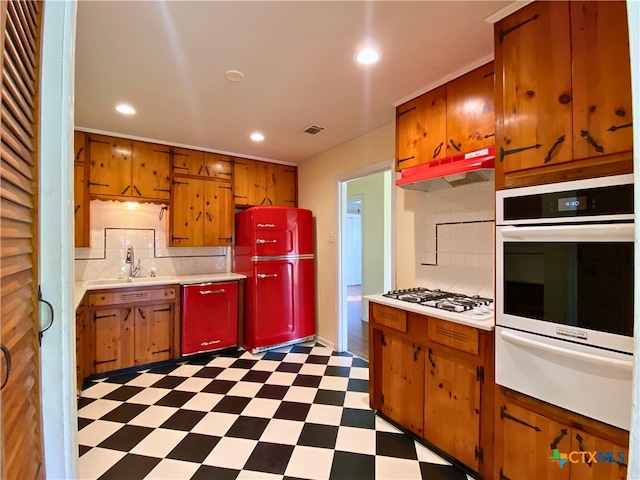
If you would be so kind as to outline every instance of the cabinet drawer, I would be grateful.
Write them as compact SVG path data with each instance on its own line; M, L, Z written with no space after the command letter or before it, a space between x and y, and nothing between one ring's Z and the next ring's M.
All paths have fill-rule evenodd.
M478 330L474 328L438 319L429 318L428 327L428 337L431 341L465 352L477 355L479 350L479 339Z
M112 290L108 292L94 293L88 295L88 306L94 306L113 305L162 300L172 300L176 299L177 291L177 286L155 289L117 290Z
M372 315L373 322L404 332L407 332L407 316L406 311L374 303L373 302L371 311Z

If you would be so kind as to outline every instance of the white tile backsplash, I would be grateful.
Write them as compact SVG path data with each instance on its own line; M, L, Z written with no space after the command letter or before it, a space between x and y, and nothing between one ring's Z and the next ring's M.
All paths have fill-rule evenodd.
M168 213L158 204L93 200L90 204L91 226L91 248L75 248L75 281L122 277L127 276L129 266L126 262L126 250L129 245L133 246L136 261L140 260L141 271L138 276L149 276L151 271L155 270L158 276L169 275L200 274L226 272L230 269L230 247L215 247L195 248L191 247L177 248L167 247ZM163 214L160 219L161 210Z
M493 176L489 182L481 182L422 194L416 205L415 215L416 253L416 275L418 286L453 291L471 295L494 297L493 289L495 213L495 196Z

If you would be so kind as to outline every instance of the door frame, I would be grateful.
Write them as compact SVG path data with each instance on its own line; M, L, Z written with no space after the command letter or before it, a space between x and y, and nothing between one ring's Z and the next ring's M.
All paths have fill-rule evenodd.
M348 343L347 298L347 286L344 278L346 245L346 225L348 196L347 191L347 181L390 170L390 219L391 223L390 228L390 251L391 257L389 274L392 288L395 286L396 258L395 240L396 220L395 210L396 206L395 179L395 159L390 159L343 174L337 178L338 208L337 216L338 224L336 229L338 242L337 249L337 276L336 281L338 288L338 313L336 321L336 339L335 350L339 352L346 351Z

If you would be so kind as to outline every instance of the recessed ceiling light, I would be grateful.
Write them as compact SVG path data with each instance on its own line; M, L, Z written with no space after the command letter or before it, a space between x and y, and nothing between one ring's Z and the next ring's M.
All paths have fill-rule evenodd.
M250 139L254 141L259 142L264 140L264 135L258 132L255 132L250 135Z
M378 61L380 57L380 53L376 50L370 47L366 47L361 50L360 51L357 56L357 61L362 64L370 64L374 63Z
M126 104L119 104L116 106L116 110L120 113L127 115L132 115L136 113L135 109L130 105Z
M237 70L227 70L224 75L226 79L232 82L239 82L243 80L245 75L241 72Z

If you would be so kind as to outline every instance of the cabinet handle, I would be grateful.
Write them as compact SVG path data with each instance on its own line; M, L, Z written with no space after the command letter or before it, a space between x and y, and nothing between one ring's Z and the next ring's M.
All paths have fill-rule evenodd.
M561 429L559 434L551 444L550 448L552 450L556 449L559 443L562 439L562 438L568 434L567 429ZM583 449L580 445L580 450L584 450Z
M528 23L532 21L537 20L540 16L539 14L535 14L535 15L528 19L514 26L507 29L506 30L500 29L499 34L499 43L502 43L505 36L510 33L514 31Z
M199 212L195 219L195 221L198 221L202 214L202 212Z
M505 151L503 147L500 148L500 161L502 162L505 156L513 154L532 149L538 149L542 147L542 145L538 143L530 146L522 147L510 150L506 150Z
M407 157L402 159L398 159L397 163L399 164L403 162L411 160L415 158L415 156L410 156L412 157Z
M196 175L200 175L202 171L203 167L202 165L201 165L198 171L198 174Z
M0 349L5 357L6 365L6 374L5 378L0 386L0 391L4 388L8 381L11 374L12 369L11 356L10 352L6 346L0 343Z
M456 151L461 152L461 143L460 143L456 145L456 144L453 139L450 139L449 142L450 144Z
M213 217L209 214L211 213L207 212L205 214L209 221L212 221L213 219Z
M237 198L245 198L246 200L247 196L246 196L235 195L232 197Z
M208 167L209 166L205 166L205 169L207 176L210 176L210 173Z
M84 147L81 147L78 151L76 155L75 160L78 161L80 157L80 156L84 150Z
M231 177L232 175L232 173L230 172L218 172L218 175L225 175Z
M500 418L501 420L506 419L510 420L533 429L537 432L541 432L541 429L537 426L532 425L507 413L506 412L506 405L502 404L500 411Z
M49 329L50 329L54 322L55 314L53 306L49 301L43 299L41 288L40 284L38 287L38 301L46 304L50 311L51 317L50 321L47 327L39 331L39 344L41 345L42 338L44 333Z
M487 78L491 76L494 76L496 72L492 71L490 72L489 72L483 75L483 78Z
M604 148L600 145L592 138L587 130L581 130L580 133L581 137L585 139L591 146L593 146L597 153L604 153Z
M551 159L552 155L557 147L562 143L565 141L565 136L563 133L556 141L552 146L544 160L544 163L548 163Z
M633 123L634 122L631 122L626 124L615 126L617 125L613 125L606 130L613 132L614 132L620 129L622 129L632 127Z
M418 346L414 352L413 359L415 363L418 359L418 355L421 350L421 346Z
M181 182L174 179L173 182L174 185L189 185L189 182Z
M166 192L171 193L171 189L155 189L154 187L153 191L162 192Z
M436 368L436 365L433 358L433 352L431 348L429 348L428 351L428 359L431 364L432 368Z
M170 306L168 307L159 309L155 309L154 312L171 312L171 308Z
M188 167L185 167L173 165L173 169L176 170L174 169L186 170L188 173Z
M143 196L142 195L140 191L137 187L137 186L134 185L133 187L136 192L139 196Z
M484 135L483 138L483 139L487 139L491 137L494 137L495 136L495 132L493 133Z
M265 244L270 243L268 244L273 244L277 243L277 240L275 239L268 240L266 239L257 239L256 242L256 244Z
M264 197L260 204L261 205L263 205L266 201L266 197Z
M224 289L219 289L217 290L207 290L199 291L199 294L202 295L217 294L224 293L227 291Z
M255 276L259 279L274 278L275 278L279 275L275 274L258 274Z
M124 195L130 188L130 186L127 186L121 193L121 195Z
M578 442L578 447L581 452L582 452L586 451L582 443L583 439L577 432L575 437ZM590 469L592 467L592 463L591 459L590 459L585 462ZM566 433L566 429L562 431ZM552 447L554 448L553 445L552 443Z
M98 186L109 187L109 184L105 184L90 182L91 181L87 182L87 183L89 187L94 186Z
M442 142L434 149L433 158L434 159L439 155L444 144L444 142Z
M172 241L181 240L189 240L189 237L177 237L172 235Z
M138 308L138 313L142 318L144 321L146 318L146 317L143 311L139 306Z
M123 320L123 323L125 320L126 322L129 317L131 313L132 309L130 308L127 309L127 314L125 316Z
M74 216L77 212L81 207L81 205L77 205L74 210Z

